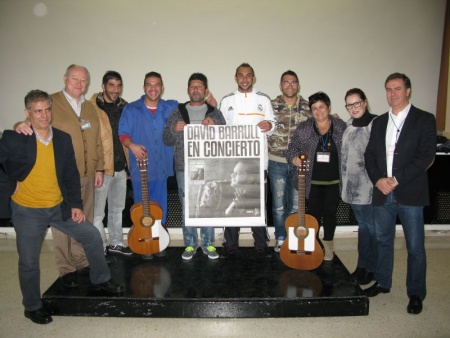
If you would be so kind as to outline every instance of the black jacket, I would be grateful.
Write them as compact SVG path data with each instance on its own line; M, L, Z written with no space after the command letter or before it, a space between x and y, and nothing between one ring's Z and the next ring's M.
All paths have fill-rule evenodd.
M37 146L36 135L30 135L19 134L14 131L6 130L0 140L0 175L0 218L6 218L10 217L10 198L15 189L17 181L21 182L26 178L34 166L36 160ZM53 142L57 180L63 197L63 201L61 205L63 218L65 220L71 217L71 208L77 208L82 209L80 177L76 164L72 142L70 135L53 127ZM38 190L35 194L39 194Z

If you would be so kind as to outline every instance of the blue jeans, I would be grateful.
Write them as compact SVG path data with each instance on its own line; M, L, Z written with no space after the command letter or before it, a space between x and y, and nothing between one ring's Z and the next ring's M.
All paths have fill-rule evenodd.
M374 214L376 233L378 248L378 260L375 272L375 279L382 287L391 288L392 282L394 247L396 216L398 215L402 226L406 242L408 256L407 261L407 273L406 284L408 297L415 295L419 296L423 301L426 295L426 269L427 265L425 248L424 243L424 231L423 206L408 206L399 204L396 200L392 192L387 197L386 203L382 206L374 206Z
M182 208L182 227L184 243L185 246L192 246L196 251L198 247L198 236L196 227L185 227L185 185L184 172L176 171L176 176L178 188L179 197ZM215 229L212 227L200 227L200 231L202 243L202 248L206 248L209 246L214 244L215 238Z
M290 214L298 212L298 193L293 184L293 176L297 174L295 168L293 168L288 164L275 161L269 160L268 172L272 197L272 212L275 231L275 238L278 239L284 240L287 235L285 227L285 220Z
M375 231L374 216L373 206L370 204L362 205L354 204L350 204L358 224L358 260L357 267L363 268L369 272L374 272L375 270L377 259L377 251Z
M40 274L39 259L42 243L49 225L71 237L82 244L88 260L90 268L90 279L92 283L99 284L108 281L111 277L110 271L106 262L99 232L91 223L86 221L80 223L74 222L71 217L67 221L62 221L61 207L60 205L50 208L28 208L19 205L11 201L12 215L12 219L16 235L16 243L19 256L19 282L23 297L23 304L28 311L33 311L42 307L40 288Z
M104 228L103 220L105 216L105 211L106 201L108 201L108 213L107 224L109 232L109 245L123 245L122 214L125 207L126 195L126 171L122 169L122 171L114 173L114 176L104 175L104 180L103 185L99 188L95 188L94 215L93 223L100 232L102 239L104 248L106 248L106 236Z

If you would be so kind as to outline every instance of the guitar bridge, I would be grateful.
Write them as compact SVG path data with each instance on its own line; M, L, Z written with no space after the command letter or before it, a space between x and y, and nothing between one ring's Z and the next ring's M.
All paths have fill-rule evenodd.
M290 250L291 255L292 254L303 255L310 255L314 252L309 251L299 250Z
M159 237L155 237L151 238L140 238L139 237L138 242L145 242L155 240L159 240Z

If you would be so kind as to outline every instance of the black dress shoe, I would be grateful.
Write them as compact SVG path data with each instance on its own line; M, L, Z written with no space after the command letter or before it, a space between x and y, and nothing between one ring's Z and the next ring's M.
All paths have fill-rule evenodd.
M374 297L381 293L389 293L390 291L390 289L385 288L376 282L372 285L372 286L364 290L364 292L367 297Z
M272 251L267 248L268 247L262 247L264 248L260 248L256 249L257 256L260 258L269 258L273 257Z
M34 311L29 311L25 310L24 313L25 317L30 319L32 321L37 324L47 324L52 322L52 318L49 313L48 313L42 308L40 308Z
M59 279L62 285L67 288L74 288L79 286L77 274L76 272L72 272L60 277Z
M238 251L235 249L227 247L223 247L219 256L219 258L224 259L234 257L236 257Z
M408 304L407 308L407 312L411 314L420 314L423 308L422 301L419 297L420 296L412 295L410 298L409 304Z
M357 282L358 282L359 285L366 285L370 283L374 280L374 274L372 272L368 272L366 271L364 275L359 278Z
M96 291L104 291L111 294L120 294L124 292L124 287L120 285L115 284L110 280L108 281L103 283L97 284L92 284L90 285L90 289Z

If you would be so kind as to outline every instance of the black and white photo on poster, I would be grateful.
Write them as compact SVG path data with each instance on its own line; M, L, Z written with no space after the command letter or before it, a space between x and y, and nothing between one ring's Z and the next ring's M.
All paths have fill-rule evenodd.
M228 125L215 126L187 125L184 132L185 158L185 204L186 226L206 226L210 227L237 226L266 226L266 221L264 191L264 144L262 137L266 137L257 126L245 125L226 126Z

